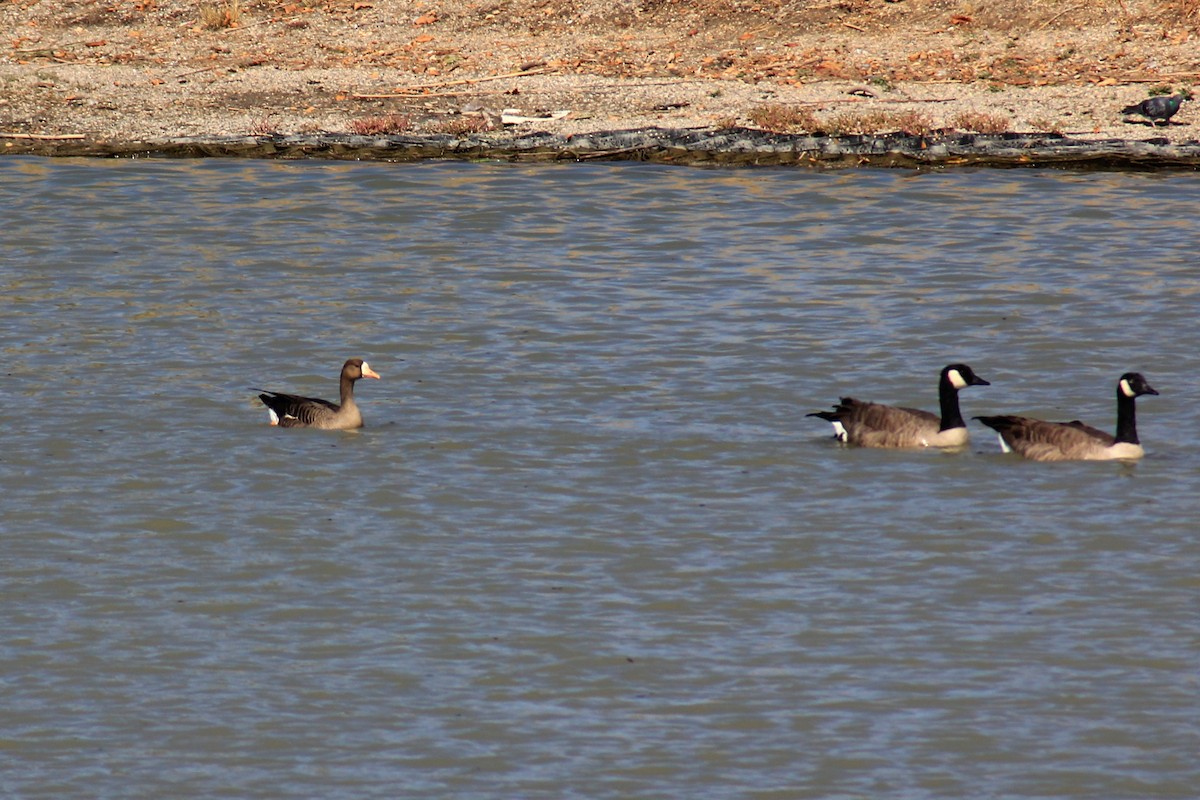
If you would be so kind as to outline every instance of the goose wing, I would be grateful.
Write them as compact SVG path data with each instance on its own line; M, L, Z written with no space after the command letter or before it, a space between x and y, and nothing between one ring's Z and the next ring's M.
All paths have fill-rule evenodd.
M940 426L940 418L929 411L860 401L847 397L842 399L837 409L839 418L846 430L849 442L871 447L917 447L926 445L930 437L937 434Z
M1099 449L1110 447L1115 440L1113 436L1076 420L1064 423L1050 422L1021 416L1006 415L975 418L997 431L1011 449L1027 459L1038 461L1076 460L1085 458Z
M1088 435L1096 440L1105 447L1112 445L1116 441L1115 437L1111 434L1086 424L1078 420L1074 420L1066 423L1056 423L1058 424L1072 428Z
M255 389L260 392L259 397L275 416L278 424L283 427L304 426L313 426L326 419L333 417L339 409L339 405L326 400L264 390Z

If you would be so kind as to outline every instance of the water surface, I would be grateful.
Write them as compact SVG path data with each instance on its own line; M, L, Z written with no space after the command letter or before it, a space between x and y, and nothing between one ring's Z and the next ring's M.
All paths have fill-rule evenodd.
M0 321L5 419L0 459L3 607L0 793L10 797L899 798L1190 798L1197 784L1198 418L1195 225L1200 176L1036 172L710 171L639 165L375 164L48 160L0 159ZM972 422L973 446L958 454L847 449L832 443L826 423L803 417L844 395L935 408L937 370L962 359L993 384L963 392L965 414L1018 412L1112 427L1116 378L1142 370L1162 394L1139 403L1142 463L1034 464L1001 455L989 431ZM340 362L357 354L384 376L358 387L368 428L354 434L272 429L249 386L333 397Z

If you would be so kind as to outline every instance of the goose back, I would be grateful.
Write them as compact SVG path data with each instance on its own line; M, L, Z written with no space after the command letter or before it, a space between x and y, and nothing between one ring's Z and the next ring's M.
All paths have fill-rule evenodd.
M325 429L345 429L362 427L363 423L361 413L354 402L338 404L319 398L312 398L289 394L262 391L258 398L268 407L272 420L271 424L281 427L311 427Z
M892 448L938 446L953 446L963 443L956 437L956 432L965 432L966 428L951 428L948 433L940 430L941 421L938 416L925 410L861 401L851 397L843 397L832 412L818 412L811 416L819 416L835 424L835 432L840 429L839 440L866 447Z
M969 441L969 434L961 414L958 391L972 385L990 385L965 364L951 364L943 368L939 377L939 415L920 409L869 402L843 396L833 410L807 414L832 422L837 440L860 446L886 448L929 447L961 447Z
M363 419L354 398L354 386L356 381L364 377L379 379L379 375L361 358L352 358L345 361L339 377L339 404L323 399L257 389L261 402L268 408L271 425L288 428L301 427L336 430L353 429L363 427Z
M1060 423L1013 415L975 417L981 422L998 433L1004 449L1035 461L1094 460L1120 458L1141 458L1142 450L1140 444L1121 443L1123 447L1118 447L1114 436L1078 421Z
M1077 420L1062 423L1015 415L980 416L974 418L999 433L1002 448L1034 461L1105 460L1137 460L1145 455L1137 433L1135 400L1138 396L1159 394L1140 373L1125 373L1117 382L1117 421L1116 434L1110 434Z

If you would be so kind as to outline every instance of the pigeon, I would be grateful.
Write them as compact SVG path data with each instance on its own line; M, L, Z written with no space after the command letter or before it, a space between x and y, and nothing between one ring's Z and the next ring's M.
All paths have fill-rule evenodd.
M1181 93L1169 96L1154 96L1134 105L1127 106L1122 110L1122 114L1137 114L1147 118L1153 126L1157 128L1158 120L1166 122L1178 112L1181 103L1189 97Z

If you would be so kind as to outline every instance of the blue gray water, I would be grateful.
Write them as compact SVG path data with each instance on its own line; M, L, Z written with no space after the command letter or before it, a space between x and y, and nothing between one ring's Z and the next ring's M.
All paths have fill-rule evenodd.
M1054 172L710 171L639 165L380 164L44 160L0 158L0 347L2 354L0 733L0 796L19 798L903 798L1193 798L1200 783L1198 709L1200 447L1197 219L1200 176ZM993 384L963 392L965 414L1020 412L1112 428L1116 377L1139 369L1162 394L1139 402L1142 463L1034 464L1001 454L990 432L972 422L973 446L958 454L844 449L807 413L844 395L935 408L937 370L959 359ZM334 397L340 363L362 356L384 377L358 386L367 428L354 434L272 429L249 386Z

